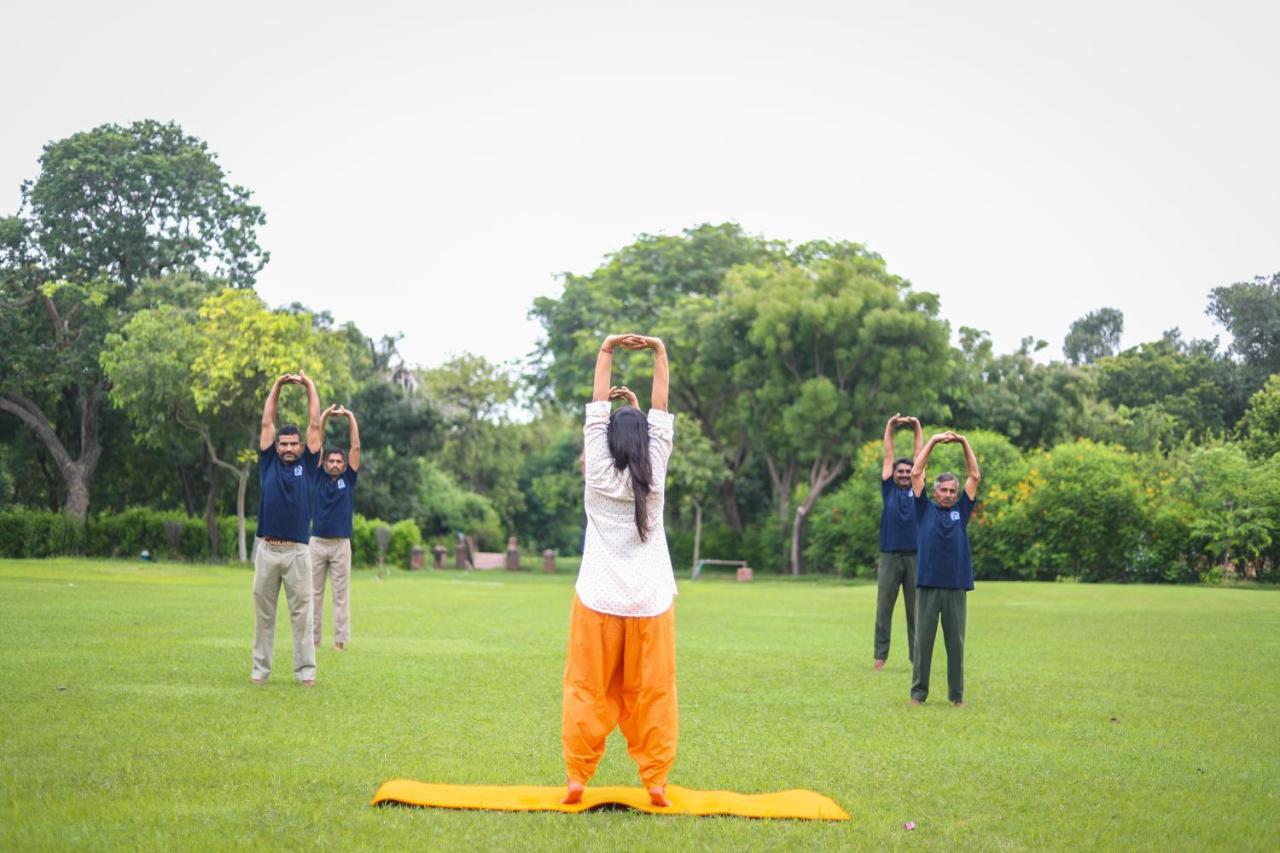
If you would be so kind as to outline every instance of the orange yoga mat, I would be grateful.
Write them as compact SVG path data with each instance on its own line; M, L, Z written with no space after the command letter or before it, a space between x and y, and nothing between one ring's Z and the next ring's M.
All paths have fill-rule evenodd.
M830 798L808 790L798 789L762 794L744 794L727 791L700 791L669 785L665 792L671 807L652 806L645 789L620 786L586 787L582 802L568 806L559 802L564 795L564 786L495 786L432 784L403 779L387 781L377 790L371 805L391 803L429 807L510 811L551 811L578 813L602 807L619 806L655 814L678 814L699 816L726 815L745 817L843 821L850 816Z

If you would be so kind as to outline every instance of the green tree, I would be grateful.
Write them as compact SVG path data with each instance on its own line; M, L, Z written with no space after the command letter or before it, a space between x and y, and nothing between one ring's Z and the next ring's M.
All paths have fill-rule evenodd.
M1227 444L1199 447L1188 453L1178 469L1178 491L1190 506L1189 529L1196 548L1215 565L1231 565L1241 574L1259 575L1262 562L1280 539L1280 465L1269 465L1249 457L1240 446Z
M1041 364L1032 355L1046 348L1048 343L1029 337L1023 338L1018 351L996 357L987 332L970 327L960 329L960 349L952 354L956 377L944 388L943 399L950 411L953 428L966 432L979 428L994 429L1006 435L1023 450L1051 446L1060 441L1076 437L1088 404L1091 387L1087 376L1077 369L1059 362Z
M1280 271L1267 278L1259 276L1250 282L1241 282L1214 288L1210 294L1207 312L1230 332L1233 339L1228 352L1240 358L1251 376L1247 393L1251 393L1263 384L1268 376L1280 372Z
M516 529L522 542L532 542L540 549L551 548L562 554L579 554L583 543L583 483L581 463L582 429L580 421L569 414L547 409L536 420L515 426L522 457L518 477L518 487L521 494L527 496L516 516Z
M692 510L694 517L694 535L692 565L696 566L700 558L704 508L719 492L719 487L730 475L721 458L696 421L680 429L677 436L678 452L673 453L668 471L667 492L676 508Z
M0 335L6 343L0 350L0 410L17 418L37 438L49 456L65 487L65 512L82 525L89 509L91 484L101 458L101 400L106 389L96 359L107 331L116 321L116 286L99 280L85 285L59 281L36 284L19 270L0 271Z
M1063 344L1063 351L1071 365L1091 364L1102 358L1113 355L1119 351L1119 344L1124 324L1123 313L1114 308L1102 308L1091 312L1073 322Z
M222 274L237 284L249 285L268 257L256 243L256 230L265 220L244 189L229 184L205 143L183 134L178 125L144 121L125 128L110 124L46 145L38 178L23 184L23 206L18 215L0 219L0 332L6 344L0 359L0 410L14 416L38 438L64 481L66 512L82 524L89 509L91 485L101 457L101 406L107 391L98 359L107 333L122 326L130 311L129 295L143 280L173 272Z
M205 142L186 134L178 124L144 120L124 127L110 123L46 145L40 159L41 175L23 185L23 201L40 265L52 277L85 282L104 276L131 288L143 280L177 272L206 272L240 286L250 286L270 256L258 246L256 231L266 221L261 209L249 202L249 191L230 182Z
M398 338L385 336L377 341L367 337L350 323L335 331L337 336L345 342L355 384L351 399L334 399L352 409L359 416L362 444L361 477L356 497L359 508L366 516L394 521L418 517L422 514L419 459L438 450L442 440L440 415L430 404L415 375L404 363L398 351ZM346 446L346 425L330 423L329 433L339 446Z
M1280 372L1269 377L1265 385L1251 397L1245 413L1238 426L1238 433L1249 455L1256 459L1265 459L1280 453Z
M1152 419L1166 416L1167 427L1160 436L1160 443L1166 448L1188 436L1197 442L1221 433L1228 427L1224 373L1225 365L1202 347L1179 347L1177 340L1167 336L1164 340L1143 344L1097 362L1092 368L1098 397L1114 406L1123 416Z
M428 402L442 417L443 444L433 461L466 489L484 495L492 502L508 531L514 531L516 518L524 504L524 496L517 486L521 459L517 433L512 427L508 413L514 401L515 385L505 368L491 363L481 356L468 353L452 359L440 366L419 372Z
M785 555L790 573L801 573L803 521L824 491L844 473L859 441L877 430L885 411L910 410L926 414L940 410L939 391L945 379L936 366L946 361L948 328L938 317L937 296L911 291L907 282L888 273L883 259L855 244L844 244L838 251L822 253L806 265L793 264L739 267L730 274L723 297L723 309L744 328L753 353L735 366L728 380L746 407L773 485L775 509L780 527L791 527Z

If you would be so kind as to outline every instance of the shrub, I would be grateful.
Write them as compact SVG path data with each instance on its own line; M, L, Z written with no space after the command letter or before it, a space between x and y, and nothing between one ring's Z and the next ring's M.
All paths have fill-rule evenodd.
M82 528L61 513L22 509L13 509L0 513L0 556L12 558L35 558L78 553L83 549L84 541Z
M1023 578L1050 579L1059 574L1069 574L1085 581L1127 580L1147 528L1148 497L1142 485L1137 457L1119 448L1082 440L1037 454L1028 460L1027 472L1013 488L1007 503L991 519L990 542L994 556L1001 564L1018 569Z
M410 553L415 546L421 546L423 542L421 532L415 522L410 519L405 519L391 526L391 539L387 550L386 561L391 566L405 569L409 568Z

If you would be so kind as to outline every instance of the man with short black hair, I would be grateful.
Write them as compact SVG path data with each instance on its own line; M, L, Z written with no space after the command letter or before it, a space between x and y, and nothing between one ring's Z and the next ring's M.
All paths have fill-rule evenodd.
M335 649L341 651L350 640L349 587L352 558L351 544L354 494L360 462L360 441L357 420L352 412L341 405L332 405L322 414L321 435L325 434L328 419L332 416L346 417L349 424L349 450L346 454L339 448L331 447L326 450L322 463L323 471L316 481L310 545L313 585L313 638L315 647L320 646L326 573L332 578L332 588Z
M881 670L887 661L890 647L892 619L900 587L903 593L907 630L908 661L914 661L917 528L914 497L911 488L911 474L914 456L922 450L923 440L921 423L917 418L898 414L888 420L884 433L884 460L882 468L882 512L880 522L877 604L874 640L874 670ZM894 433L899 426L911 426L914 431L913 458L894 458Z
M976 500L976 491L981 476L976 457L967 439L953 432L932 436L916 458L912 471L912 484L918 524L918 543L916 613L916 649L910 702L914 705L922 704L928 697L932 654L939 620L942 626L948 661L948 697L956 705L962 707L964 686L963 659L967 609L967 591L974 589L973 573L967 527ZM932 501L925 494L925 469L932 450L938 443L959 443L963 446L967 469L967 477L962 490L957 477L949 472L939 475L935 482Z
M313 382L301 372L277 377L264 405L260 434L260 472L261 494L257 526L258 543L254 555L254 586L255 620L252 680L258 684L266 683L271 671L279 590L284 585L292 629L294 678L306 687L314 685L316 673L315 649L312 643L312 575L308 549L310 534L312 489L316 479L321 442L319 397ZM275 423L279 392L285 384L303 385L308 393L308 423L305 447L296 425L285 425L276 432Z

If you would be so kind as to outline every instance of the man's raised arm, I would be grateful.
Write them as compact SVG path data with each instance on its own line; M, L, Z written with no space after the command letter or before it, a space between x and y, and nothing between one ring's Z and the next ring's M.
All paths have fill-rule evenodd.
M337 404L332 404L324 409L321 415L321 424L320 428L321 432L322 440L327 436L327 425L329 420L332 415L336 414L339 407ZM317 461L317 467L323 467L324 463L324 459L322 455Z
M882 469L882 481L887 480L892 476L895 458L893 442L895 428L900 420L900 412L888 419L885 427L883 443L884 457ZM916 447L917 455L920 449Z
M912 471L912 487L913 493L917 498L924 494L925 474L928 459L935 445L946 442L951 433L942 433L931 437L915 459Z
M909 416L903 419L910 423L913 428L914 434L914 442L913 457L918 456L923 447L923 437L922 426L918 418L913 416Z
M319 453L323 445L323 432L321 420L321 410L319 396L313 381L300 371L298 375L300 384L305 385L308 395L308 425L306 439L307 449L313 453Z
M265 403L262 417L260 435L260 450L266 450L274 444L276 435L275 423L280 389L283 385L295 382L295 377L291 374L283 374L274 381Z
M975 454L966 437L957 434L956 439L962 444L967 468L967 476L964 488L965 493L971 501L976 499L976 491L981 478L981 474Z
M347 417L349 422L349 438L350 444L348 452L348 465L354 471L358 471L360 464L360 456L361 450L358 424L354 413L344 407L339 407L339 411Z

